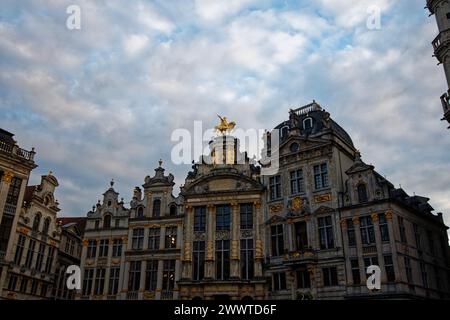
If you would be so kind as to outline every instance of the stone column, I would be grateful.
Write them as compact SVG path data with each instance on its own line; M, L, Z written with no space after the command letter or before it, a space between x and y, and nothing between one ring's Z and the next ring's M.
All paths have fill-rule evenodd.
M145 215L147 217L152 217L152 192L146 192L145 194L146 198L146 202Z
M207 207L207 239L206 248L205 271L205 278L211 279L215 277L214 259L215 253L214 255L215 241L215 205L209 204Z
M342 218L340 221L341 231L343 242L343 250L345 259L346 273L346 278L348 279L352 279L351 267L351 263L349 258L348 260L348 253L349 243L347 231L347 223L346 218ZM347 285L351 283L353 283L353 279L352 281L347 281Z
M129 262L125 262L124 267L122 280L122 299L126 299L127 297L128 288L129 274L130 263Z
M356 245L358 258L358 262L361 275L362 273L361 279L362 283L365 283L367 275L366 274L364 265L363 254L362 240L361 236L360 225L359 217L353 217L352 219L355 232Z
M139 291L139 296L138 296L141 301L143 298L144 293L145 289L146 267L146 263L147 263L144 259L141 263L141 273Z
M379 225L379 218L378 213L372 213L371 216L372 221L374 229L375 238L377 250L378 264L381 270L381 278L382 282L383 282L387 281L386 277L386 273L382 270L385 270L384 267L383 251L383 247Z
M158 263L157 280L157 284L155 294L155 300L160 300L161 298L162 284L163 286L162 280L163 282L163 266L164 268L163 260L159 260Z
M404 273L400 272L400 267L398 259L396 242L395 239L396 234L395 231L399 229L398 228L398 226L394 222L393 217L394 215L392 210L387 210L385 214L386 220L387 220L389 236L389 245L390 243L392 257L394 268L396 282L400 280ZM382 274L384 274L386 270L382 270ZM395 225L397 228L395 229L394 228ZM406 280L406 274L405 276L405 282Z
M191 250L192 246L192 236L193 230L192 226L193 212L193 206L186 206L185 211L185 224L184 229L185 227L184 234L185 234L184 245L182 251L182 258L183 262L182 269L182 279L192 279L191 265L192 261L192 254Z
M256 278L263 277L262 266L262 262L264 257L263 246L261 236L264 231L264 226L261 221L261 202L257 201L254 204L254 226L255 248L255 256L254 271L254 275Z
M11 181L13 177L14 176L12 172L8 171L6 171L1 178L0 185L0 224L1 222L7 197Z
M175 263L175 278L174 293L173 299L179 299L179 291L178 282L180 279L181 262L178 260L176 260Z
M286 229L285 233L287 234L287 237L285 237L288 242L288 244L286 248L288 248L288 251L291 252L295 250L298 250L298 248L294 248L294 238L293 236L294 232L293 223L291 222L289 222L285 224Z
M239 203L232 203L231 206L232 210L231 237L231 246L230 265L230 278L240 278L239 266L240 252L240 242L239 244L240 236L239 210Z
M165 243L166 231L166 227L164 226L162 226L160 230L160 241L159 245L160 245L159 249L162 250L166 249L165 248Z

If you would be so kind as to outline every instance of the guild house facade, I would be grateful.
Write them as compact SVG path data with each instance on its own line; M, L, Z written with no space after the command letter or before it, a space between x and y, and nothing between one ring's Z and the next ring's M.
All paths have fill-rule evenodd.
M83 289L76 295L80 299L238 299L383 299L450 298L450 266L447 230L441 213L435 214L426 197L410 196L402 189L398 188L363 161L351 138L318 103L314 103L290 111L288 119L274 128L279 131L279 170L274 176L261 175L261 164L253 162L240 150L239 141L230 133L234 125L223 118L216 128L220 133L210 142L210 152L193 164L178 197L172 196L174 175L166 174L161 162L154 175L145 178L142 187L136 187L129 207L125 206L112 187L104 193L104 199L88 213L81 263L83 271ZM366 267L377 264L381 270L381 290L371 291L366 286ZM273 152L269 143L265 151Z
M55 197L55 191L59 184L55 176L51 173L42 176L40 184L28 186L28 181L32 170L38 166L34 163L35 150L28 151L19 147L12 133L0 129L0 231L0 299L54 299L56 295L56 285L59 281L59 267L61 263L62 244L66 245L64 228L58 221L59 204ZM81 246L81 233L80 231L68 248L75 248ZM68 263L79 263L79 252L70 249L72 259ZM70 293L67 293L66 298L70 298Z

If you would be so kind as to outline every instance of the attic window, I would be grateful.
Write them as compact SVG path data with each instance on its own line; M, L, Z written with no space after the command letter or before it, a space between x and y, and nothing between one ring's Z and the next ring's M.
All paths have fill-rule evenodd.
M281 133L281 138L283 139L287 137L289 132L289 128L288 126L284 126L283 128L282 126Z
M364 183L360 183L357 188L358 195L358 199L360 203L363 203L368 202L368 199L366 185Z
M313 119L310 117L309 117L303 120L303 128L306 130L312 129L313 125Z
M450 13L449 11L446 15L447 19L450 19Z
M113 203L109 200L107 203L108 206L111 206L112 204Z
M299 149L299 144L295 142L291 144L290 147L290 151L293 152L297 152Z

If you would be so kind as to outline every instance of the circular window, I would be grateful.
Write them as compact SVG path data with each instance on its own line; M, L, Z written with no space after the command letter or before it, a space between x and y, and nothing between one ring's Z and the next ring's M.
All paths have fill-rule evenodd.
M290 151L293 152L297 152L299 149L299 144L295 142L291 144L290 147Z

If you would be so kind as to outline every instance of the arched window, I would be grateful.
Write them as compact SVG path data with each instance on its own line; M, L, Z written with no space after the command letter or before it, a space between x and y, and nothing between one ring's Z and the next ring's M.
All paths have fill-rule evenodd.
M303 126L304 130L308 130L312 129L313 125L313 119L309 117L303 120Z
M174 204L170 206L170 216L176 216L177 214L177 209L176 204L175 206Z
M281 133L281 138L283 139L287 138L289 132L289 128L288 126L284 126L283 128L282 126Z
M160 217L161 204L161 200L157 199L153 201L153 217Z
M39 213L37 213L34 218L32 230L35 231L39 231L40 222L41 218L41 214Z
M108 215L105 215L103 224L103 228L108 229L111 227L111 217L108 213Z
M360 183L357 187L358 197L360 203L364 203L368 201L367 191L366 186L364 183Z
M137 208L137 215L135 215L139 218L142 218L144 215L144 210L142 206L141 206Z
M49 205L50 201L50 196L46 196L44 199L44 205L47 206Z
M42 234L48 234L50 225L50 218L46 218L44 221L43 228L42 232L44 233Z

